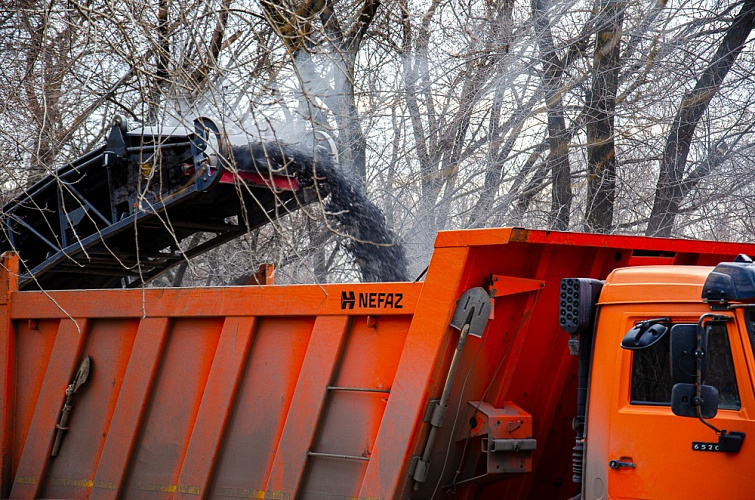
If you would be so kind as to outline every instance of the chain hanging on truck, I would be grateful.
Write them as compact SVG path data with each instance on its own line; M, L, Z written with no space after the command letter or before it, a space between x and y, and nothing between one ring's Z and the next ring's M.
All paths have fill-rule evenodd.
M69 430L68 423L73 406L73 396L83 384L87 381L91 368L91 361L88 355L82 362L72 383L67 388L65 392L66 396L59 423L56 426L56 434L51 454L52 457L56 457L59 451L65 431Z

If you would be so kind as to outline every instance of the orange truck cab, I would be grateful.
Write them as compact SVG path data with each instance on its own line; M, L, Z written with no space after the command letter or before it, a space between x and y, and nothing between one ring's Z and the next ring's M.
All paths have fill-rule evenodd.
M584 498L754 498L755 476L751 472L755 459L755 400L752 395L755 378L755 267L748 257L738 257L737 261L713 267L683 266L654 266L616 269L604 282L597 304L587 315L596 314L592 359L589 372L583 488ZM566 280L561 289L565 295L578 293L580 280ZM590 333L584 328L581 335L589 337Z

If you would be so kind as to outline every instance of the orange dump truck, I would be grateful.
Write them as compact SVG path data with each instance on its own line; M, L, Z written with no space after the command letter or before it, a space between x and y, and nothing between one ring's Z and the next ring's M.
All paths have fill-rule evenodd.
M527 498L646 498L755 498L755 357L755 266L740 254L755 254L755 245L502 229L441 232L424 282L141 290L17 291L17 258L5 253L0 279L2 438L2 498L252 498L256 499Z

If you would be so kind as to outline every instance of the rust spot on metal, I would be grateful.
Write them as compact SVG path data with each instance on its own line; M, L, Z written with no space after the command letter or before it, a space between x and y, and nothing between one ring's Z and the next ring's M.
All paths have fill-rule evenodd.
M513 242L524 242L528 241L529 237L529 230L521 228L513 228L511 234L511 235L509 240Z
M94 484L93 480L85 479L80 479L64 478L54 477L49 479L49 483L53 485L69 487L74 487L91 488Z
M243 488L220 488L216 490L216 494L221 497L240 498L267 500L290 500L290 495L288 492L269 490L268 491L262 490L255 490Z

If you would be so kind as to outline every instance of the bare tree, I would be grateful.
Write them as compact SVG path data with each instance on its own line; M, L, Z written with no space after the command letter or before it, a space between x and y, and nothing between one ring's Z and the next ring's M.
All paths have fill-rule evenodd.
M674 221L679 212L679 207L684 195L684 176L687 159L697 126L711 100L718 91L730 69L741 52L755 21L755 0L744 0L741 9L725 32L724 38L708 66L700 76L694 89L685 95L678 109L667 138L659 174L654 202L646 234L656 236L669 236L672 232Z
M614 123L619 67L620 43L624 6L613 0L602 0L598 14L591 87L587 101L587 122L588 188L585 211L585 227L587 231L606 232L611 231L612 225L616 184L616 155L614 143Z
M554 42L547 10L548 6L547 0L533 0L532 6L535 27L542 64L542 75L545 101L547 109L548 139L549 143L548 168L551 172L552 199L550 217L550 228L560 230L568 229L573 195L569 159L569 143L564 114L564 108L562 100L562 81L564 69L564 61L558 55Z
M0 14L0 33L7 42L0 50L0 158L5 196L100 144L113 114L126 115L133 126L183 124L198 114L221 118L228 130L253 140L274 139L311 145L319 130L334 138L342 164L380 204L392 228L408 242L415 272L423 269L437 230L514 224L548 228L657 234L751 239L752 153L755 54L751 47L752 0L702 3L695 1L637 3L596 0L472 0L461 3L448 0L354 0L346 3L329 0L213 0L124 2L9 0ZM353 262L323 222L330 216L313 204L178 270L172 277L174 283L215 284L253 270L264 261L276 262L284 279L358 280Z
M354 13L347 11L343 17L353 17L346 26L336 10L333 0L305 0L295 7L276 0L263 0L261 5L270 24L282 40L292 57L298 77L302 86L302 109L318 107L316 100L322 101L332 114L336 124L336 140L342 165L350 169L361 179L366 178L366 140L361 125L361 118L357 109L355 94L355 73L358 54L365 36L377 13L380 4L379 0L365 0L358 5L358 10ZM318 67L312 52L315 46L328 48L326 67ZM313 112L311 118L316 126L328 131L327 116ZM315 31L315 24L319 20L321 32ZM327 81L332 76L333 84Z

